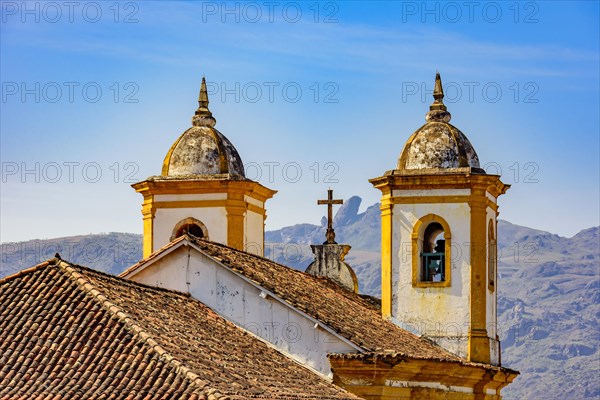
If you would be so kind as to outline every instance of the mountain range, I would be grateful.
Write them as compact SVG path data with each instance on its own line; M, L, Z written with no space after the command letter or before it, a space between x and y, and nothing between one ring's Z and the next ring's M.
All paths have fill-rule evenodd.
M520 371L521 375L502 392L505 399L519 400L528 399L600 399L600 351L600 227L588 228L569 238L514 224L500 220L498 226L498 316L503 365ZM107 233L1 244L0 278L52 257L58 252L64 259L110 273L117 274L141 258L142 250L141 235L125 233ZM335 215L334 224L337 243L351 244L352 248L344 260L354 268L359 281L359 292L380 297L380 217L379 204L374 204L359 214L361 199L355 196L347 200ZM324 217L320 225L300 224L266 232L265 257L303 271L314 260L309 245L325 241L326 221Z

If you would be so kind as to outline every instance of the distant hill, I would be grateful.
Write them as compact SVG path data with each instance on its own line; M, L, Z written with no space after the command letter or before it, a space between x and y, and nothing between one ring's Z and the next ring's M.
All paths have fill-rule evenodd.
M597 377L600 373L600 227L585 229L569 239L546 232L500 221L498 242L499 250L499 285L498 308L503 364L520 371L522 375L503 391L504 398L509 400L568 399L600 399L600 388ZM141 235L121 233L102 234L2 244L0 276L11 274L53 256L58 251L64 259L111 273L117 274L141 258ZM353 245L346 259L358 275L360 292L380 297L380 220L378 203L359 213L360 197L351 197L337 212L334 222L337 242ZM265 255L274 260L303 271L313 259L309 244L322 243L325 239L325 220L319 225L299 224L266 233Z
M498 225L499 283L498 310L503 364L519 370L522 375L502 392L505 399L520 400L557 399L600 399L600 386L597 378L600 373L600 227L585 229L570 239L546 232L516 225L500 220ZM335 218L336 241L354 246L345 259L354 268L359 280L359 291L380 297L380 217L378 204L371 206L363 213L357 213L361 199L353 196L340 208ZM265 233L269 242L280 242L271 246L269 256L277 261L304 270L312 260L309 244L324 241L325 223L323 219L321 226L300 224Z
M117 274L141 259L142 253L142 235L126 233L106 233L85 235L10 243L3 243L1 246L0 277L14 273L53 257L58 252L63 259L99 270L113 274Z

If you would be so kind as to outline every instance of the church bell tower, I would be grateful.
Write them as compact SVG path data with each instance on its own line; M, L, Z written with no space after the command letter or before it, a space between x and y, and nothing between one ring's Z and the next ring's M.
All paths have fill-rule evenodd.
M208 107L209 103L205 79L203 77L198 101L199 106L192 118L192 127L179 136L169 150L164 160L161 176L154 176L132 185L135 190L143 195L142 213L143 217L143 258L185 233L204 238L262 256L264 251L264 225L266 217L266 201L277 192L246 178L241 158L232 143L220 132L214 128L216 121Z
M451 116L443 102L443 91L439 72L436 76L432 105L426 116L426 123L409 137L398 160L396 168L370 181L382 194L381 202L382 256L382 315L406 329L427 337L448 350L471 361L500 365L500 345L497 333L497 260L496 249L498 208L497 199L510 187L500 181L500 176L487 174L480 167L478 156L467 137L458 129L449 123Z

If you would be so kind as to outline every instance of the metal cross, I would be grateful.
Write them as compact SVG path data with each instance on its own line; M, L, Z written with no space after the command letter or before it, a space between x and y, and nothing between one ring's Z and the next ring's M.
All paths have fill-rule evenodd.
M332 213L333 205L336 204L343 204L343 200L339 199L333 200L333 190L328 188L328 200L318 200L317 205L328 205L328 222L326 236L326 241L322 244L336 244L335 239L335 234L334 230L332 226L333 217Z

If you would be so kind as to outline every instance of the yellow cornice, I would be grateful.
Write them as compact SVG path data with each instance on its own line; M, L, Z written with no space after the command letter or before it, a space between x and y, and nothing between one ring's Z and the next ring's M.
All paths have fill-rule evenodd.
M423 190L446 189L482 189L486 190L495 197L505 193L511 186L503 183L502 183L499 176L493 175L462 173L457 173L453 174L448 174L398 175L390 174L368 180L372 185L383 192L388 193L394 190Z
M444 399L453 398L465 400L501 400L500 392L518 376L519 372L508 369L473 363L446 361L438 359L428 359L414 358L402 355L384 355L375 354L364 359L334 355L329 357L334 383L361 397L372 399L396 398L401 399ZM428 388L428 382L449 388L454 386L472 389L472 393L464 392L455 392L451 394L434 387ZM413 382L417 388L400 385L391 387L385 383L390 381ZM381 397L382 389L386 395ZM496 393L488 393L488 389ZM419 387L419 382L425 383Z
M246 180L242 181L234 180L156 180L147 180L131 185L135 190L145 196L153 195L172 194L196 194L219 193L237 193L245 195L257 200L263 202L273 197L278 191L270 189L257 182Z

